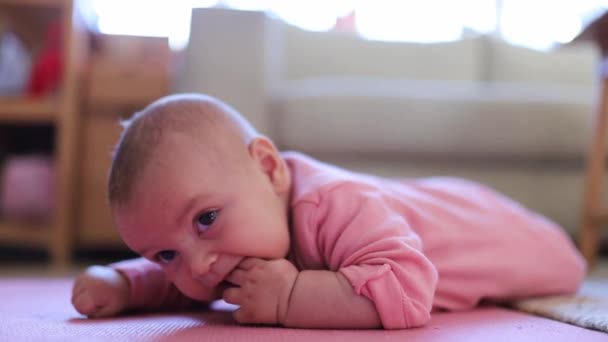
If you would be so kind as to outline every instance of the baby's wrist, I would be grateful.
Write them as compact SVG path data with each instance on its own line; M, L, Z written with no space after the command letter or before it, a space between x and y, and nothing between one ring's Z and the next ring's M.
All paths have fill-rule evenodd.
M131 285L128 277L119 270L112 268L115 273L115 279L116 287L120 301L122 305L121 311L123 311L135 308L131 300L132 297L131 292Z
M291 300L293 294L295 290L299 278L300 272L298 271L294 279L290 282L291 286L286 290L282 291L282 295L279 301L278 315L277 320L279 324L283 326L287 326L288 324Z

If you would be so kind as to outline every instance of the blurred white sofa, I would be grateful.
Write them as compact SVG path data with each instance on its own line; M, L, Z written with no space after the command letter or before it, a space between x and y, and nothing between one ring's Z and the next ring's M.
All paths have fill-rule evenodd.
M353 169L389 176L403 177L439 175L454 175L481 181L552 218L574 234L578 225L583 185L585 149L590 131L590 118L596 93L595 76L596 54L592 46L565 47L553 52L541 52L513 46L492 37L474 37L456 42L430 44L396 43L369 41L348 34L307 32L290 26L261 13L223 9L195 9L193 13L191 39L185 54L185 63L175 89L208 93L226 101L243 113L264 133L273 138L280 148L303 151L321 159Z

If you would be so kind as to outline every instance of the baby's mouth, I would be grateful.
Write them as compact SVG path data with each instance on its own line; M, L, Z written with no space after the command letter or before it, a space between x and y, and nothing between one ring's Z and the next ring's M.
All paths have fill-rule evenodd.
M225 280L223 280L216 286L215 287L214 291L215 295L213 296L215 300L220 299L224 298L223 297L223 293L226 289L237 286Z
M235 287L239 287L239 285L233 283L227 280L228 277L236 267L236 266L230 270L227 274L225 274L221 281L216 285L216 288L220 294L226 289L228 288Z
M224 280L225 281L220 282L217 287L218 289L219 290L223 292L225 289L233 287L237 287L239 285L236 285L228 281Z
M215 279L212 281L208 278L205 285L211 287L215 287L219 291L223 292L226 288L239 286L232 283L227 280L229 276L238 266L240 262L243 258L241 257L236 258L232 257L233 258L226 258L224 262L218 268L214 270ZM224 270L229 269L225 273L220 270Z
M238 287L239 285L233 283L227 280L227 279L234 269L236 269L236 267L235 267L229 271L222 279L217 286L218 287L225 289L231 287Z
M233 287L238 286L230 282L226 279L230 274L232 271L231 269L230 272L221 277L212 277L216 279L209 278L204 280L203 279L203 284L208 287L214 287L223 290L229 287Z

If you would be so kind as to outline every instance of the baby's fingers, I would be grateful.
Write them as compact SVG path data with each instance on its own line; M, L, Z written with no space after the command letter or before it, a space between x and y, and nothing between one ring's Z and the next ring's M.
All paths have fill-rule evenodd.
M233 271L226 277L226 280L232 284L239 286L242 286L247 278L247 271L241 270L242 269L237 269Z
M241 289L237 287L231 287L223 291L222 299L226 302L230 304L237 305L241 305L242 303L240 296L241 298Z

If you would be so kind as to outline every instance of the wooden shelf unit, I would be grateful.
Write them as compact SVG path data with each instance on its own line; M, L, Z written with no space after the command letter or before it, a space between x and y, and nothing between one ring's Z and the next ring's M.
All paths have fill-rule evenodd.
M38 248L46 248L51 234L49 228L48 230L49 223L10 222L0 222L0 241L10 241L16 244L25 245Z
M84 60L86 48L84 27L80 25L73 0L0 0L0 13L4 8L9 15L15 13L35 13L33 11L46 11L58 15L62 25L62 63L63 67L60 88L56 96L40 99L0 97L0 124L28 124L51 123L55 129L54 154L56 170L56 182L55 209L51 218L47 223L33 224L25 222L3 220L0 216L0 242L17 246L47 249L51 258L51 266L58 268L65 268L70 264L73 215L74 174L77 138L78 102L77 91L78 73ZM23 25L27 31L28 25L35 26L41 24L22 22L13 16L14 21ZM16 8L18 12L10 12Z
M0 97L0 122L55 122L59 112L59 105L55 99L35 99L13 98L4 98Z
M6 5L17 6L26 6L35 7L33 6L42 7L54 7L56 8L67 5L72 1L69 0L0 0L0 6Z

